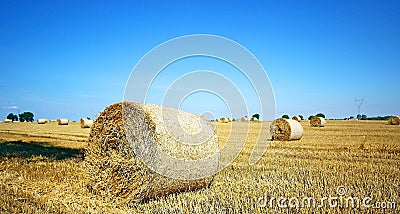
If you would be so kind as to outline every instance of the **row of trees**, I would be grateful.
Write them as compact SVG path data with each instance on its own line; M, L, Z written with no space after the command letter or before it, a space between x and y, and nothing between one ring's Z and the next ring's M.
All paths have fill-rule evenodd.
M260 120L260 114L256 113L251 116L257 118L257 120ZM232 118L232 121L236 121L241 119L240 118L238 119ZM213 121L215 120L210 120Z
M286 114L281 116L283 117L281 118L290 119L289 115ZM301 119L302 121L304 119L303 115L298 115Z
M343 118L346 120L350 120L354 119L361 120L388 120L390 116L386 116L368 117L367 115L363 114L358 114L356 118L355 118L352 116L348 118ZM309 116L308 118L309 120L313 117L315 116L317 117L321 117L325 118L325 115L322 113L317 113L319 114ZM286 115L282 115L282 118L290 119L289 115L285 114ZM299 116L302 120L304 119L302 115L299 115Z
M15 115L12 113L8 114L6 118L12 120L12 121L16 121L25 122L25 121L29 122L33 122L34 120L34 114L30 112L24 112L24 113L16 115L15 113Z
M325 118L325 115L323 113L319 113L315 115L310 115L308 118L309 121L312 117L316 116L317 117L321 117ZM290 119L289 115L285 114L286 115L282 115L282 118ZM303 115L297 115L302 119L300 120L304 120L304 119Z

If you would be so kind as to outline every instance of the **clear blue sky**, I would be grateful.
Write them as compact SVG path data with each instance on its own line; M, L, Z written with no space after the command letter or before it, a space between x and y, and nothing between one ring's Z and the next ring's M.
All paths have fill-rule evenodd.
M324 111L328 118L344 118L357 113L353 100L364 97L366 101L361 108L362 112L370 116L383 115L399 115L400 67L400 1L218 1L184 1L180 2L158 1L21 1L2 0L0 4L0 118L4 119L7 114L28 111L35 113L35 118L42 117L53 119L67 117L73 120L88 116L93 117L108 105L122 100L126 82L132 69L141 57L158 44L173 38L190 34L214 34L229 38L243 45L257 57L266 70L275 91L277 116L299 114L306 116ZM195 100L202 100L200 93L182 105L185 110L199 114ZM252 113L256 113L252 102L248 102ZM216 109L217 117L225 113Z

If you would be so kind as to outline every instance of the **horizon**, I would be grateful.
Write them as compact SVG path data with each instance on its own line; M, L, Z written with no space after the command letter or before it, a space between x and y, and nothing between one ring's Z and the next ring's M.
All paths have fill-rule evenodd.
M283 115L303 115L305 119L318 113L324 113L328 119L340 119L357 116L358 112L354 100L364 98L360 113L370 117L400 115L399 85L395 81L400 78L400 12L400 1L360 1L350 2L344 1L326 2L304 1L264 2L253 1L245 4L237 1L215 3L211 1L195 2L114 2L80 1L62 2L54 1L39 2L19 1L1 3L0 16L4 20L0 25L0 70L4 77L0 81L0 117L3 121L9 113L33 112L35 120L42 118L55 119L64 117L76 122L83 117L95 118L105 107L123 100L125 87L132 70L142 57L157 45L177 37L194 34L209 34L223 36L244 46L257 58L266 71L275 93L276 115L277 119ZM161 104L163 94L174 80L191 71L211 70L228 78L237 86L246 98L249 113L248 117L261 112L257 104L257 96L250 84L233 66L219 60L199 57L193 57L172 63L155 79L146 102ZM196 114L211 110L216 118L229 116L229 112L222 100L212 94L196 93L181 102L181 109ZM232 115L237 119L245 115Z

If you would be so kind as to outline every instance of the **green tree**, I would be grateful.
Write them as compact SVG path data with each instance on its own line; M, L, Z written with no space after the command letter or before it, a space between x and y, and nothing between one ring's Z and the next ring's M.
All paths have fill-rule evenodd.
M286 114L281 116L283 117L281 118L284 118L289 119L290 117Z
M314 115L310 115L308 118L309 121L310 119L311 121L312 117L314 117Z
M303 115L299 115L299 117L302 119L300 120L304 120L304 119Z
M257 113L255 114L253 114L252 117L254 117L258 119L259 121L260 117L259 119L260 115Z
M367 120L367 115L363 114L361 117L361 120Z
M12 120L14 120L14 116L13 113L9 113L6 118Z
M319 113L314 116L318 117L322 117L325 118L325 115L323 113Z
M13 113L9 113L6 118L11 120L14 121L18 121L18 115L14 115Z
M23 121L32 122L34 121L34 114L30 112L25 112L21 114L19 114L19 118L20 122L25 122Z
M360 121L362 117L359 113L357 116L358 121L359 119Z

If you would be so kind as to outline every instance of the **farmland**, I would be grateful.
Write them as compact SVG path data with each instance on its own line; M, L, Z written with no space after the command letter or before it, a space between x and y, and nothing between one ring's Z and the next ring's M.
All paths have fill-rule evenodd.
M260 124L267 125L267 122L250 122L250 130L245 146L240 154L231 165L216 175L210 187L193 192L179 193L141 203L127 204L122 200L99 196L91 193L86 186L86 172L84 168L84 150L87 145L90 129L81 129L79 123L71 123L67 126L58 126L54 121L44 125L33 123L0 123L0 212L15 213L59 212L64 213L181 213L285 213L289 212L300 213L307 213L311 210L322 213L338 213L350 210L367 213L400 213L400 126L389 126L386 121L328 121L326 127L318 128L311 128L308 121L300 121L304 129L303 137L297 141L272 141L262 158L255 165L249 165L249 158L255 145ZM338 196L339 188L343 197L371 198L371 207L354 208L346 205L331 207L327 200L319 207L322 197ZM300 200L305 197L312 197L316 199L317 207L282 207L277 202L277 198L296 199ZM221 146L230 135L248 130L240 129L230 130L230 123L215 123Z

